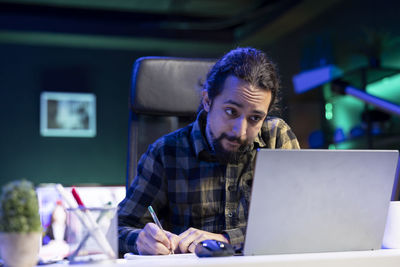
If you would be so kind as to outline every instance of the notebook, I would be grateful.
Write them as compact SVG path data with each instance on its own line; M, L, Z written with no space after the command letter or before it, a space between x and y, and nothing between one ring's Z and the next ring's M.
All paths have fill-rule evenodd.
M399 155L399 151L357 150L260 150L257 155L247 228L243 255L254 255L325 252L344 251L371 250L380 249L382 242L388 209L394 184Z

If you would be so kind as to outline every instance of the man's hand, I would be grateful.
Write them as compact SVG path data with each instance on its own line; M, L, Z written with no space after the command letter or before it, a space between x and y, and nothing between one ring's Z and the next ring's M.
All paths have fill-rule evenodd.
M189 229L182 233L178 236L179 240L179 248L181 253L188 253L188 252L192 253L195 251L196 245L200 242L208 239L212 239L229 243L229 241L221 234L217 234L209 232L208 232L194 228L189 228Z
M171 248L175 251L178 247L179 240L178 236L167 231L162 231L156 224L152 223L147 223L141 232L140 232L136 241L137 249L140 255L163 255L170 254Z

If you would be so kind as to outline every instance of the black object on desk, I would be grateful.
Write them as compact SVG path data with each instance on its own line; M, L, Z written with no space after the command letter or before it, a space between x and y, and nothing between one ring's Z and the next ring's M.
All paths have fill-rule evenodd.
M235 252L233 248L230 244L221 241L213 240L205 240L198 243L195 249L195 254L199 257L217 257L230 256L234 255Z

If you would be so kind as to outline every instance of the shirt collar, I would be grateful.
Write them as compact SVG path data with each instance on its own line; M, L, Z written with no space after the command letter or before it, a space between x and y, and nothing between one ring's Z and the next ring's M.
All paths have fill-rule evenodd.
M257 148L265 148L267 145L263 139L262 136L262 130L263 126L260 131L256 137L254 141L254 147Z
M199 157L200 153L205 153L210 154L210 149L207 141L205 137L205 130L207 118L207 112L203 110L201 110L198 114L197 118L193 125L192 131L191 132L191 136L194 146L194 150L197 157Z

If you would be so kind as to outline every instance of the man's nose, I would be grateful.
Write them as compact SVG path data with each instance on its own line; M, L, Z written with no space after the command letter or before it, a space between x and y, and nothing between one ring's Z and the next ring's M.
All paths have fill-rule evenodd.
M234 122L232 130L235 136L240 137L241 137L246 135L247 127L247 122L245 118L243 117L238 117Z

